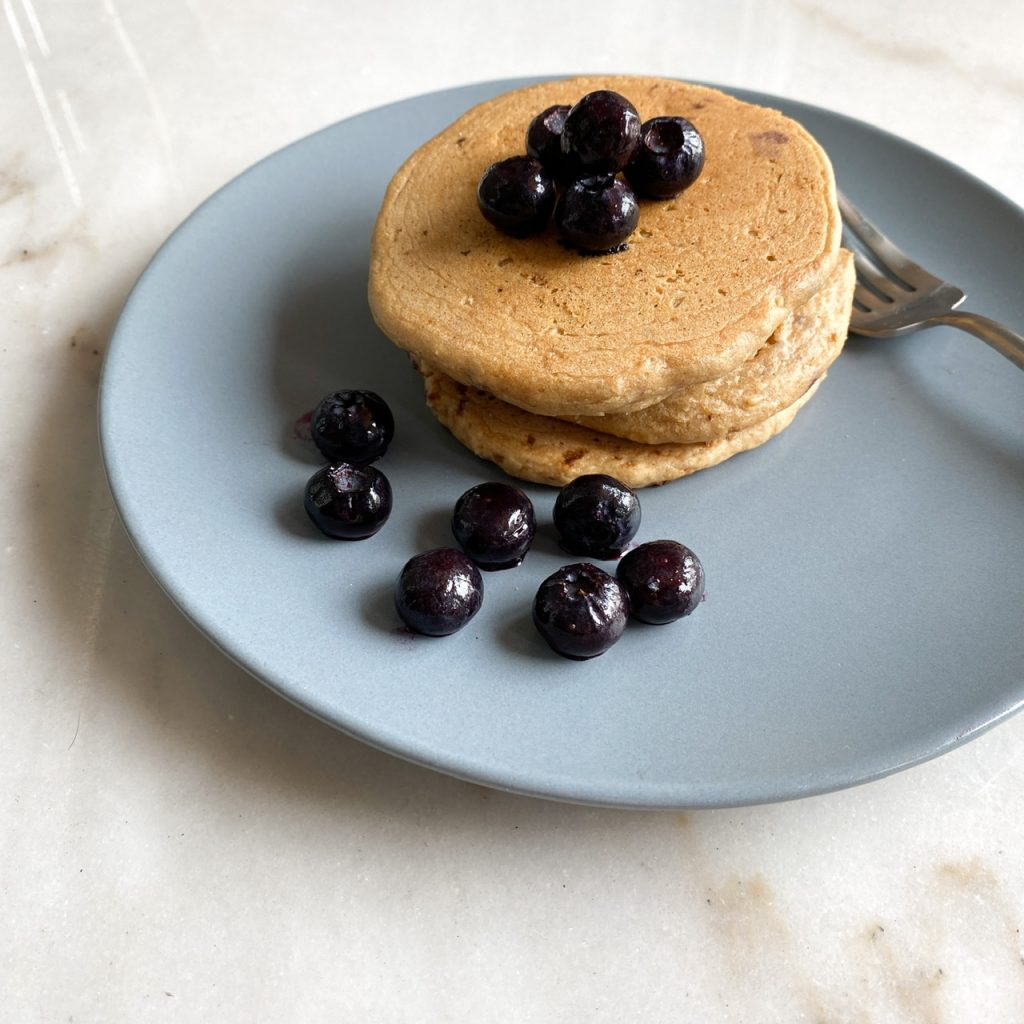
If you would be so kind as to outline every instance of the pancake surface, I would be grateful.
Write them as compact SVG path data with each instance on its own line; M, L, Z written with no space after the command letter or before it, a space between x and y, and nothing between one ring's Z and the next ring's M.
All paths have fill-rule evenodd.
M634 412L595 417L567 418L588 428L649 444L713 440L747 428L791 405L826 371L842 350L848 332L855 278L852 253L841 249L838 264L823 288L784 320L764 346L753 357L727 376L680 390L663 401Z
M421 363L428 405L438 419L457 439L476 454L497 464L508 474L528 481L559 486L587 473L606 473L634 488L664 483L717 464L735 455L764 443L791 423L797 412L811 397L821 381L814 382L794 403L755 425L713 441L701 443L649 445L623 439L561 420L524 411L479 389L469 387Z
M374 318L392 340L455 379L484 389L524 409L549 415L576 416L633 411L663 400L679 389L728 374L755 354L787 315L821 288L836 263L840 229L831 164L818 144L801 126L776 111L742 102L712 89L657 78L608 76L551 82L514 91L473 108L410 157L389 185L372 239L369 297ZM664 113L691 118L705 138L706 162L700 178L675 200L642 203L639 227L625 252L586 258L559 245L553 228L526 240L507 237L486 222L476 207L476 184L489 163L523 151L525 130L535 113L556 102L571 103L596 88L611 88L630 98L644 119Z

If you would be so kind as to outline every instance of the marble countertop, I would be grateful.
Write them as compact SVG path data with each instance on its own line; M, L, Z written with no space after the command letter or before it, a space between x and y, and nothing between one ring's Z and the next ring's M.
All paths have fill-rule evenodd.
M420 92L476 80L597 69L667 74L774 92L864 118L945 155L1024 204L1024 80L1019 59L1024 7L997 2L789 2L520 4L390 0L357 10L340 3L0 0L0 382L2 568L0 572L0 988L6 1021L798 1021L851 1024L1024 1021L1024 718L1015 718L940 759L861 788L780 805L688 813L637 813L568 806L502 794L419 769L346 738L275 697L223 657L178 614L133 553L106 489L94 427L97 383L108 335L131 285L163 237L214 188L277 147L352 113Z

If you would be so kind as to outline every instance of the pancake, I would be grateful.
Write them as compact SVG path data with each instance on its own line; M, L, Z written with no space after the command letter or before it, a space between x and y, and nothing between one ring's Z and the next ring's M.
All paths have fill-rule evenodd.
M505 402L484 391L465 385L421 363L419 368L424 377L427 403L437 418L464 445L483 458L493 462L511 476L538 483L561 486L579 476L592 473L606 473L634 488L665 483L720 463L738 453L759 446L788 426L800 408L810 399L821 381L815 381L795 402L761 422L720 439L701 443L648 445L616 437L555 418L530 413Z
M756 355L726 377L685 388L661 402L636 412L569 419L586 427L647 444L713 440L753 425L791 405L826 371L842 350L848 332L855 278L852 253L841 249L838 265L823 288L785 320Z
M837 259L841 228L832 169L825 152L802 126L774 110L742 102L713 89L653 77L574 78L520 89L476 106L410 156L389 184L372 238L368 300L378 325L396 343L447 374L533 412L567 417L633 411L663 400L682 388L726 375L753 356L788 315L822 287ZM476 182L490 162L523 152L526 127L536 113L555 102L571 103L596 88L611 88L629 97L644 118L661 114L685 115L697 125L706 143L706 166L694 185L671 201L642 201L639 226L624 252L585 258L559 244L553 226L537 237L516 240L497 231L477 210Z

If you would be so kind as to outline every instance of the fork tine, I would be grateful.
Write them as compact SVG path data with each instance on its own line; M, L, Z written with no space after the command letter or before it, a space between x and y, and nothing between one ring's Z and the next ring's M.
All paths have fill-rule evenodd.
M874 310L882 301L877 294L858 281L854 290L854 305L855 309L865 313Z
M837 190L840 212L845 223L879 265L899 280L910 290L932 287L943 283L911 260L889 239L869 222L853 203L841 192Z
M896 297L895 293L903 293L904 289L890 278L881 273L852 246L846 245L853 253L856 272L859 282L875 293L877 297L888 303L893 302Z

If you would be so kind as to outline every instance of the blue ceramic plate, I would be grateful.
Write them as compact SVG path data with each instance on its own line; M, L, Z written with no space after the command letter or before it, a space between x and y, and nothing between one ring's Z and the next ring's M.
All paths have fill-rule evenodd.
M176 231L145 270L121 315L106 361L101 398L101 442L116 503L141 557L183 612L227 654L279 694L350 735L415 762L490 786L559 799L619 806L698 807L780 800L857 784L938 755L1017 710L1024 698L1024 374L969 335L942 328L889 343L853 338L817 396L784 434L757 450L667 487L644 490L641 540L672 537L691 545L707 567L707 600L690 619L665 627L634 626L601 658L578 664L551 655L531 625L530 604L539 581L566 561L550 534L554 490L532 486L542 536L520 569L487 575L484 608L466 630L443 640L399 632L390 594L401 565L416 552L449 542L449 510L465 488L501 474L459 446L430 416L408 359L375 330L366 303L368 239L386 183L409 152L476 102L521 83L501 81L422 96L349 119L272 155L217 192ZM740 98L776 106L804 123L826 147L848 195L930 269L966 288L969 307L1024 329L1024 212L955 166L866 124L785 99L736 90ZM380 466L392 480L396 510L381 534L365 542L332 542L316 534L302 511L302 488L318 463L310 447L293 436L293 422L327 391L366 386L386 395L397 417L397 439Z

